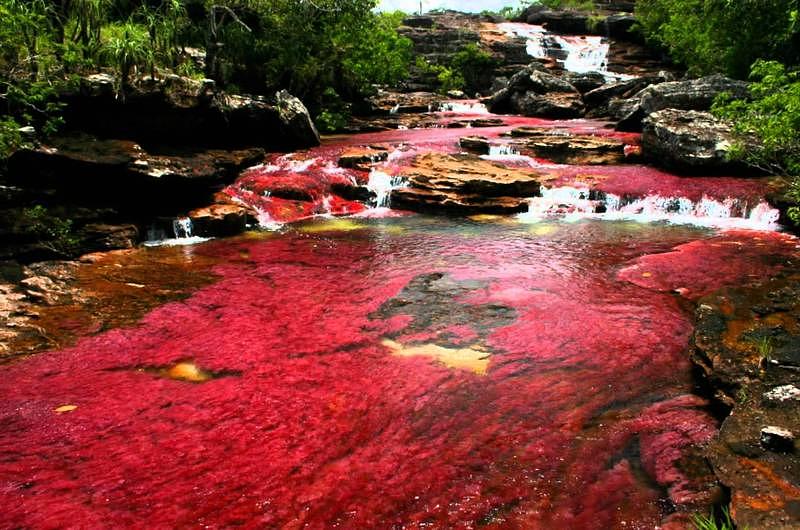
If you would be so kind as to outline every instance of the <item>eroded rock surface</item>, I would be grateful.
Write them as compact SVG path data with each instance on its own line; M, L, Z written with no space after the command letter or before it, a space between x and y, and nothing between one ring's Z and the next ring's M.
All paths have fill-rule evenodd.
M724 289L699 301L693 359L700 369L718 401L733 409L723 424L719 436L708 450L708 455L721 481L732 490L731 512L739 528L762 529L787 529L800 527L800 462L796 438L800 430L800 299L800 275L796 273L783 278L774 279L760 286Z
M474 155L448 155L431 153L417 157L408 168L404 168L403 174L408 180L408 186L394 191L392 198L393 205L400 208L434 212L457 212L512 213L524 211L527 207L527 199L539 194L540 186L536 175L529 171L508 168L481 159Z
M644 121L644 127L642 135L642 147L644 155L659 165L686 172L711 172L736 169L727 157L733 138L730 125L707 112L689 111L673 109L667 109L652 113Z

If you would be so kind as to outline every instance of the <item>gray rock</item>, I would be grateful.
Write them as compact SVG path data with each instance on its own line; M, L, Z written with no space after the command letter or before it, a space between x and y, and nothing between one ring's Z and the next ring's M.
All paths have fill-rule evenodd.
M300 99L292 95L287 90L281 90L276 95L276 104L281 122L285 125L285 133L293 138L301 145L319 145L321 140L318 133L307 109Z
M627 131L637 131L641 129L641 120L652 113L661 110L669 108L675 109L704 111L710 109L717 96L723 93L729 93L733 98L740 99L747 98L749 94L748 83L731 79L720 75L714 75L697 79L667 82L650 85L634 96L633 99L638 100L638 106L634 108L625 116L621 117L617 129Z
M731 169L731 165L726 157L732 141L731 125L716 119L711 113L673 109L666 109L653 113L645 119L642 137L642 149L644 155L659 164L669 168L687 172L712 172Z

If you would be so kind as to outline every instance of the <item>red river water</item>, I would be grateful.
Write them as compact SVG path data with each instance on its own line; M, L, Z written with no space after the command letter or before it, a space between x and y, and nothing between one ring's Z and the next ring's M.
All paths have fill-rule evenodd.
M410 214L397 217L317 217L255 236L212 241L167 251L214 259L215 281L184 298L155 308L134 325L82 337L72 346L0 366L0 528L201 528L362 529L485 528L489 529L686 527L691 510L706 512L715 497L712 476L699 457L698 446L712 437L718 426L694 387L687 353L692 329L691 301L722 286L744 283L775 274L797 254L797 240L775 231L728 231L684 225L589 218L576 220L457 219ZM336 139L309 153L277 157L247 174L228 192L262 207L273 221L289 208L289 220L318 213L364 210L361 205L327 196L335 179L366 181L368 175L334 167L339 153L349 145L391 144L400 150L385 166L401 168L403 157L425 150L453 151L464 130L432 129L421 131L393 131ZM686 179L639 165L591 169L607 176L607 191L622 194L751 199L764 192L762 182L732 178ZM288 181L307 196L278 199L267 194ZM529 120L511 118L506 126L479 131L492 137ZM583 171L561 166L566 185ZM140 249L141 260L162 249ZM596 127L592 123L574 122L569 127Z

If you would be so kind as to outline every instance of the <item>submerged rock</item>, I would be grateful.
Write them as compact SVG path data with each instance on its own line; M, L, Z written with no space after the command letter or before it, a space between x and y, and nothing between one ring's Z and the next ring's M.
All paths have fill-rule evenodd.
M642 137L642 149L644 155L658 164L670 168L687 172L712 172L731 169L732 165L727 156L733 140L730 125L705 112L667 109L655 112L645 119Z
M397 207L416 211L471 213L515 213L527 210L527 199L539 194L540 187L537 176L529 171L508 168L481 159L474 155L448 155L431 153L417 157L409 167L403 169L403 174L408 180L408 186L393 191L392 202Z

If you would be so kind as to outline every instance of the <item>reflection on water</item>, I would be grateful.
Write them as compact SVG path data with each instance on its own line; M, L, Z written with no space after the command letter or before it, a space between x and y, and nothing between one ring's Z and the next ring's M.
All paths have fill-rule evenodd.
M693 446L713 436L715 425L692 390L687 348L691 320L670 289L679 282L703 281L705 289L775 272L781 257L795 252L795 241L776 233L719 234L697 228L629 222L516 223L485 216L459 221L424 216L347 220L316 219L263 236L211 241L193 248L190 258L201 268L211 265L217 279L185 299L155 308L135 325L86 337L69 349L38 355L4 366L0 384L0 476L5 477L0 493L5 523L12 527L115 527L235 526L295 528L613 528L651 528L711 502L708 469L690 465ZM125 254L128 267L143 266L152 248ZM697 265L718 255L724 252L724 275ZM742 259L727 248L759 238ZM669 260L649 259L679 247ZM160 282L170 275L169 267L159 268ZM70 413L52 412L69 403Z

